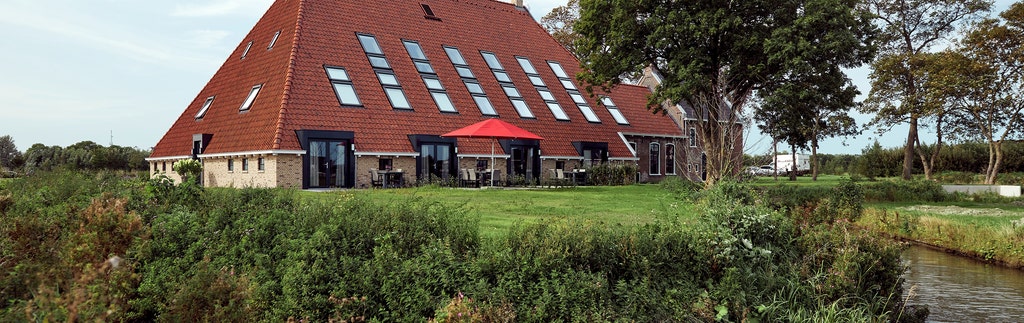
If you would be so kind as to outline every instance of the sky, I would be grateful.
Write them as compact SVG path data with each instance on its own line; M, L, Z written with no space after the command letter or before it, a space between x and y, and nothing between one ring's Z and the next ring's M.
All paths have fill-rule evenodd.
M148 149L154 146L268 8L274 0L187 0L165 1L139 0L5 0L0 14L0 28L7 30L0 54L0 111L0 136L11 135L22 152L35 143L65 146L88 140L104 145L111 144ZM896 128L881 137L870 131L858 137L822 142L820 153L858 153L877 138L886 147L900 146L906 137L906 126ZM535 19L540 19L554 8L565 4L567 0L524 0L525 4ZM752 154L769 152L771 143L755 131L747 136L746 152ZM862 68L848 72L863 94L869 92L868 69ZM1011 0L998 0L995 13L1005 9ZM868 121L870 116L856 115L859 123Z

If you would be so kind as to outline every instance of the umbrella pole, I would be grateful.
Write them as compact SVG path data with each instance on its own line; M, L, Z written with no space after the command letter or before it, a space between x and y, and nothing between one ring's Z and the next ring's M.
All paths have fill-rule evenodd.
M494 143L496 139L492 137L491 152L491 163L490 186L493 187L494 185L495 178L494 177L496 166L495 162L494 149Z

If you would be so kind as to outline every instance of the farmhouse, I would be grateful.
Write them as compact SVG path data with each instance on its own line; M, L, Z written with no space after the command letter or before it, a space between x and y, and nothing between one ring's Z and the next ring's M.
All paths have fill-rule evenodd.
M556 170L582 169L605 163L637 164L639 181L656 182L670 175L699 179L699 152L678 122L668 115L652 114L646 107L647 87L623 85L590 96L576 77L580 63L548 34L522 5L489 0L352 1L348 0L276 0L154 148L150 161L152 175L163 174L180 181L171 164L180 159L199 159L205 167L201 178L204 186L325 188L365 188L379 183L378 170L391 170L406 184L432 179L459 179L465 169L496 169L499 177L539 182L557 174ZM440 135L494 117L538 135L544 140L449 138Z

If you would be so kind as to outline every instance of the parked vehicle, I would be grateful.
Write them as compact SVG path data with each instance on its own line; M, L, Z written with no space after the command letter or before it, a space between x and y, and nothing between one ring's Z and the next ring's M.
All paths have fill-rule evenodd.
M779 171L780 174L788 174L792 169L795 162L796 165L796 172L798 176L809 173L811 169L810 164L810 156L803 154L782 154L775 156L775 165Z

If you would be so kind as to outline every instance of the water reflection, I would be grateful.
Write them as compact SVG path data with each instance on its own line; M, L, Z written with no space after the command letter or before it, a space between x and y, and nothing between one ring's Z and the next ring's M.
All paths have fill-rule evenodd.
M912 246L902 256L909 268L906 275L907 282L905 289L909 290L912 285L917 296L911 299L910 304L928 305L930 312L928 322L1024 322L1024 271L1015 270L986 264L922 247Z

